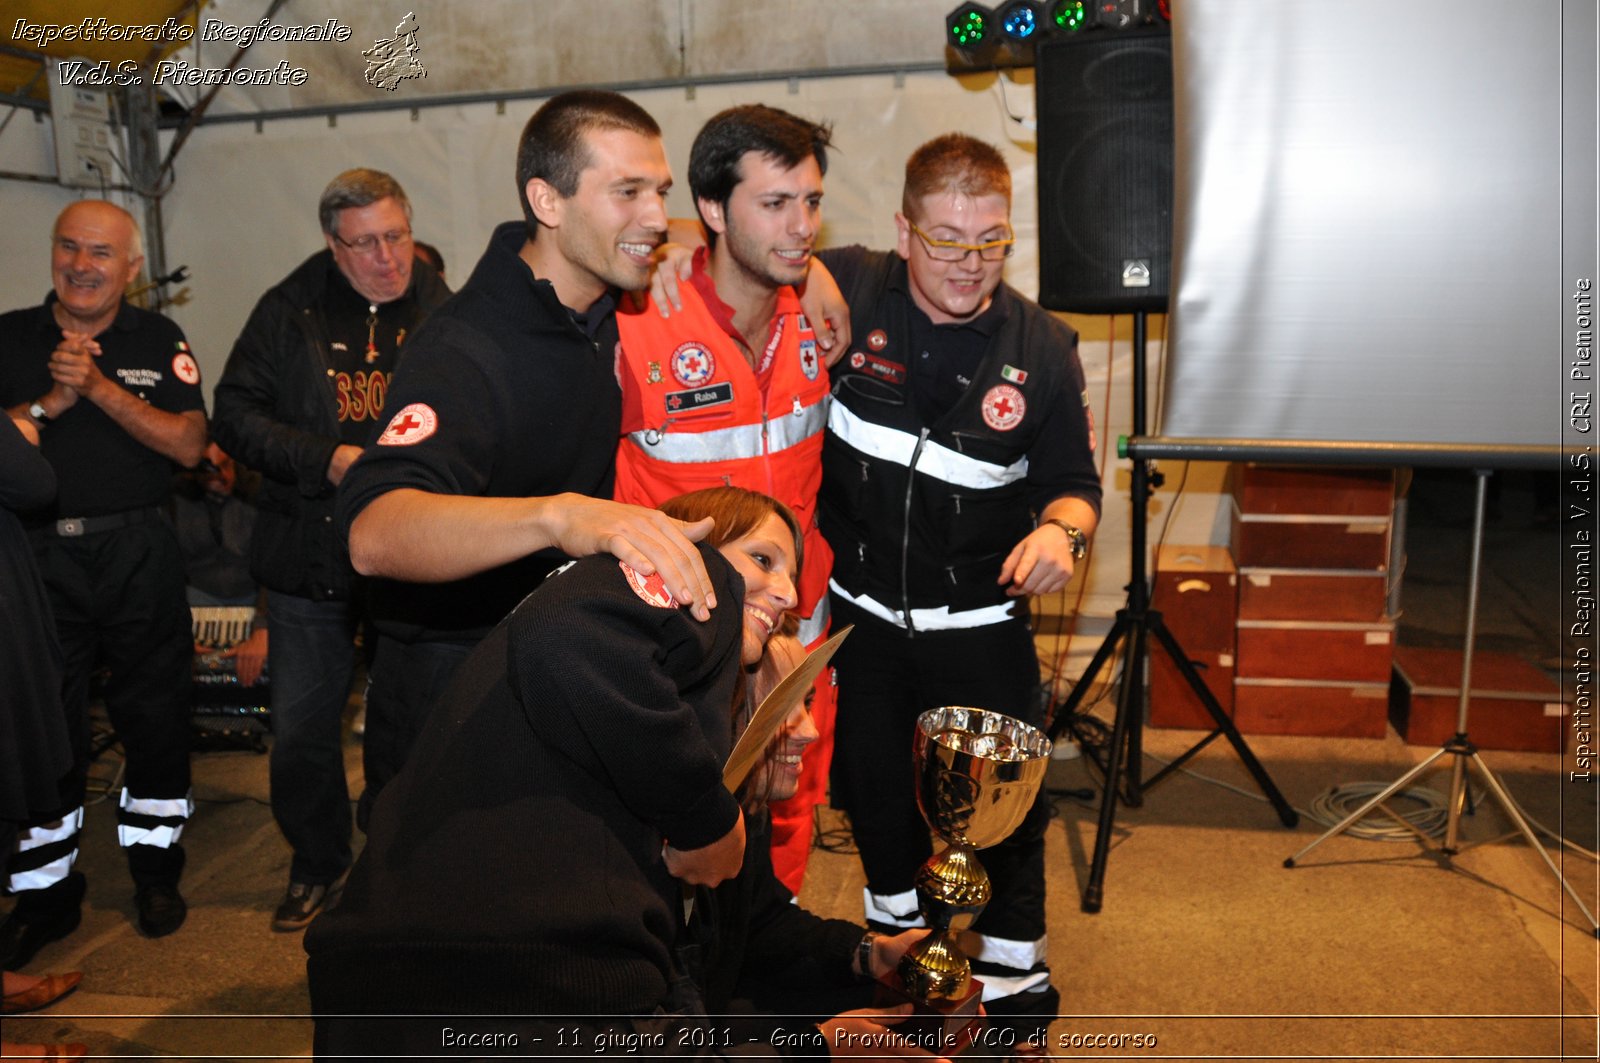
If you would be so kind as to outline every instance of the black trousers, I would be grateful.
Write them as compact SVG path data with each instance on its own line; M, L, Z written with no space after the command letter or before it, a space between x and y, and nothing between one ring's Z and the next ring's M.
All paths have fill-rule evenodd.
M857 627L833 658L840 678L831 802L849 813L870 891L878 896L911 892L916 871L933 854L930 832L917 807L911 750L916 718L927 709L952 705L998 711L1039 727L1042 723L1039 669L1030 626L1024 620L955 631L920 632L914 637L835 598L833 605L835 631L851 623ZM993 884L993 899L971 928L979 934L1020 942L1036 941L1045 935L1044 833L1049 817L1048 799L1041 793L1022 826L1007 840L978 854Z
M118 811L119 832L136 882L176 881L183 866L183 850L175 838L187 818L192 734L189 692L193 645L190 615L184 593L184 574L177 539L165 519L152 518L114 530L70 538L33 532L36 557L50 597L64 658L64 704L75 751L75 767L63 789L63 807L39 821L54 819L82 805L90 760L89 703L91 676L103 669L105 705L126 757L125 794Z

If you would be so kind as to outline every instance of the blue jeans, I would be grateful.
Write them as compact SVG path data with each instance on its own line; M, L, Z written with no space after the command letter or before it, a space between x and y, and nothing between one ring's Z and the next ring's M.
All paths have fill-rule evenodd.
M273 743L270 758L270 796L274 818L293 851L290 881L322 886L333 882L351 863L352 816L342 748L342 719L354 674L356 618L349 603L338 601L321 602L269 590L267 598L269 630Z

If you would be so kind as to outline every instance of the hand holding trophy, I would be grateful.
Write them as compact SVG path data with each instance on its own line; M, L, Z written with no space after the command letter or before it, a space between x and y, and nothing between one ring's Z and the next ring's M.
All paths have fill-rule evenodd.
M918 1004L918 1013L940 1017L939 1041L956 1047L960 1033L976 1019L981 986L972 977L969 961L955 943L954 934L969 927L991 898L990 880L976 857L976 850L999 844L1021 824L1034 801L1049 763L1052 743L1043 732L1009 716L981 709L951 706L928 710L918 718L913 747L919 810L934 832L948 847L923 865L915 879L920 910L932 932L903 956L898 973L905 995Z

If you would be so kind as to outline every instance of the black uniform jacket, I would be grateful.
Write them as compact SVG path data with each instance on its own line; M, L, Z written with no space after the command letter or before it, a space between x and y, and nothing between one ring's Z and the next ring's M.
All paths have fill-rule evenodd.
M326 478L330 460L341 440L337 394L327 338L315 309L336 269L331 252L324 250L310 257L260 299L235 344L215 392L213 436L225 451L263 476L252 543L251 572L256 580L270 589L316 600L344 600L349 594L351 571L344 540L333 524L335 489ZM450 292L431 267L417 260L406 295L417 322L446 299Z

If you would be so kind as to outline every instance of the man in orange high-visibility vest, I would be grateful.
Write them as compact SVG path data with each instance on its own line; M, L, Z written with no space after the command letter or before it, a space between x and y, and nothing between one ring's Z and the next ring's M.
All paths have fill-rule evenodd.
M617 370L623 396L622 433L617 456L615 498L651 506L683 492L728 484L768 493L793 508L804 530L799 639L811 649L828 635L827 582L833 557L815 522L829 381L822 354L793 286L804 281L818 230L829 128L764 105L745 105L720 112L701 129L690 152L689 179L708 245L695 253L692 276L678 290L682 308L665 317L652 304L617 313L621 342ZM831 669L819 678L812 712L820 737L805 754L800 788L795 797L772 804L774 869L787 887L798 894L810 848L813 809L825 796L832 744L833 684Z

